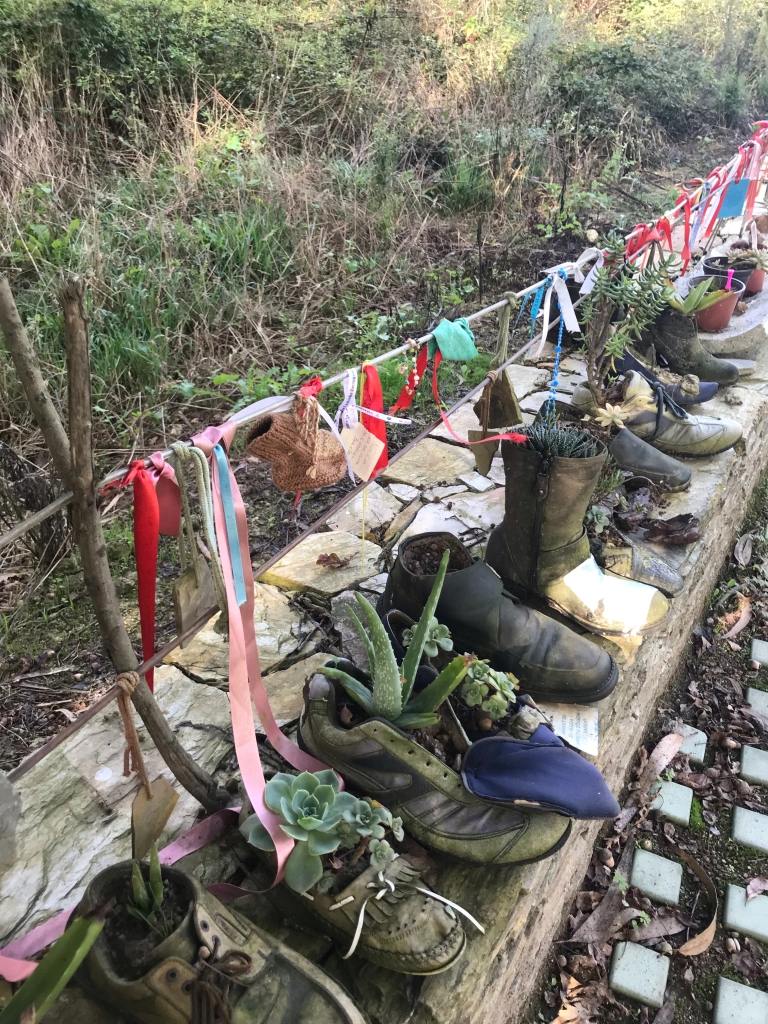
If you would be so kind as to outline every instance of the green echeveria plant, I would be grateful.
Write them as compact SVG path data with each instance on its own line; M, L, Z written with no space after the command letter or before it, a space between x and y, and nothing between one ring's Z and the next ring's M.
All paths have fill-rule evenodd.
M445 551L434 584L419 621L413 629L401 667L397 663L390 639L374 607L359 592L355 595L368 623L368 634L356 615L350 610L355 625L364 643L371 671L371 687L366 685L334 665L322 666L319 671L342 685L346 691L370 716L381 717L404 729L425 728L438 723L439 719L435 712L461 682L475 659L471 656L457 656L433 681L416 695L412 696L415 677L431 631L435 630L436 620L434 615L447 570L449 553ZM439 642L446 639L441 633Z
M354 846L364 839L368 839L372 862L379 863L389 850L389 864L397 855L384 837L389 828L398 840L403 838L402 820L394 817L386 808L369 798L359 799L348 793L340 791L339 779L332 770L315 773L304 772L297 776L284 773L277 773L265 786L265 804L279 817L282 830L297 842L285 864L285 882L298 892L305 892L323 878L322 856L334 852L341 846ZM274 841L256 813L252 814L240 827L241 833L250 844L263 851L274 851Z
M431 658L436 657L439 650L450 651L454 648L450 632L447 626L439 624L437 618L433 616L430 620L426 639L424 645L424 654ZM415 629L407 628L403 631L402 641L404 647L408 648L413 641Z
M476 661L470 667L460 692L463 701L469 707L480 707L494 722L507 714L509 702L514 700L518 683L513 675L499 672L491 668L486 661Z

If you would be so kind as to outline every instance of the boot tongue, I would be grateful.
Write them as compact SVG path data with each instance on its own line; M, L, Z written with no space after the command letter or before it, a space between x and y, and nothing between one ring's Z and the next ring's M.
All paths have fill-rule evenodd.
M638 371L631 370L626 373L626 378L624 392L624 401L629 401L636 397L653 397L653 391L650 385Z

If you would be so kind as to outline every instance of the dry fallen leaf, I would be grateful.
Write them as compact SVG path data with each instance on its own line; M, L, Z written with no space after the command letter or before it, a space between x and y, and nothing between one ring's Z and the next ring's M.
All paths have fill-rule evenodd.
M749 598L739 595L739 617L735 624L729 629L727 633L723 634L722 639L728 640L738 634L747 626L751 619L752 615L752 611L751 602Z
M752 879L747 886L747 902L764 892L768 891L768 877L762 876Z
M675 1009L676 997L674 992L670 989L668 989L662 1006L654 1018L652 1024L673 1024L675 1013Z
M321 554L318 556L316 564L327 568L338 569L348 565L351 561L351 556L345 559L341 559L335 552L328 554Z
M753 540L751 534L748 533L741 536L736 543L734 550L734 559L743 567L748 566L751 559L753 547Z
M669 848L689 867L702 883L706 891L712 911L712 918L709 925L677 950L680 955L687 956L696 956L706 951L710 946L715 936L717 922L718 902L717 891L711 879L697 860L690 854L671 843ZM688 981L689 966L684 979ZM691 971L691 983L694 978Z
M637 788L631 795L614 824L614 831L620 834L635 816L639 808L648 795L650 788L664 770L679 752L684 740L683 734L674 732L664 736L652 752L645 765L638 781Z
M634 854L634 845L633 834L630 833L615 872L613 880L600 903L590 916L578 929L568 941L601 945L606 942L613 932L615 920L621 911L626 884L631 872L631 867Z

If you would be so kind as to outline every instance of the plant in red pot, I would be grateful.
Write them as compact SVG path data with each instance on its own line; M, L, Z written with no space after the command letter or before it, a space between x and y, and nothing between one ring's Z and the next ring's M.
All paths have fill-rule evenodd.
M745 285L732 278L729 288L713 289L715 279L711 277L692 279L689 294L684 298L671 289L667 299L673 310L685 317L694 317L700 330L707 332L716 332L724 329L729 323L738 301L743 295Z

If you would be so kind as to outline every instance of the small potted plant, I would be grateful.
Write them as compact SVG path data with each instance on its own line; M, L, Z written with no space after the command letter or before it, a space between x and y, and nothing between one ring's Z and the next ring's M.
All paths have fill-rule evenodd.
M695 278L691 280L691 287L687 296L683 299L676 291L670 290L668 297L669 304L675 312L685 317L694 317L700 331L715 332L723 330L729 323L738 302L745 292L745 284L737 280L735 275L728 286L726 281L726 287L716 289L711 286L718 280L712 277Z
M728 271L733 271L733 278L745 285L745 295L752 295L762 290L765 276L765 271L768 267L768 254L759 248L750 248L750 244L745 240L739 240L732 244L728 252L705 257L700 267L705 277L714 277L719 281L727 276Z

